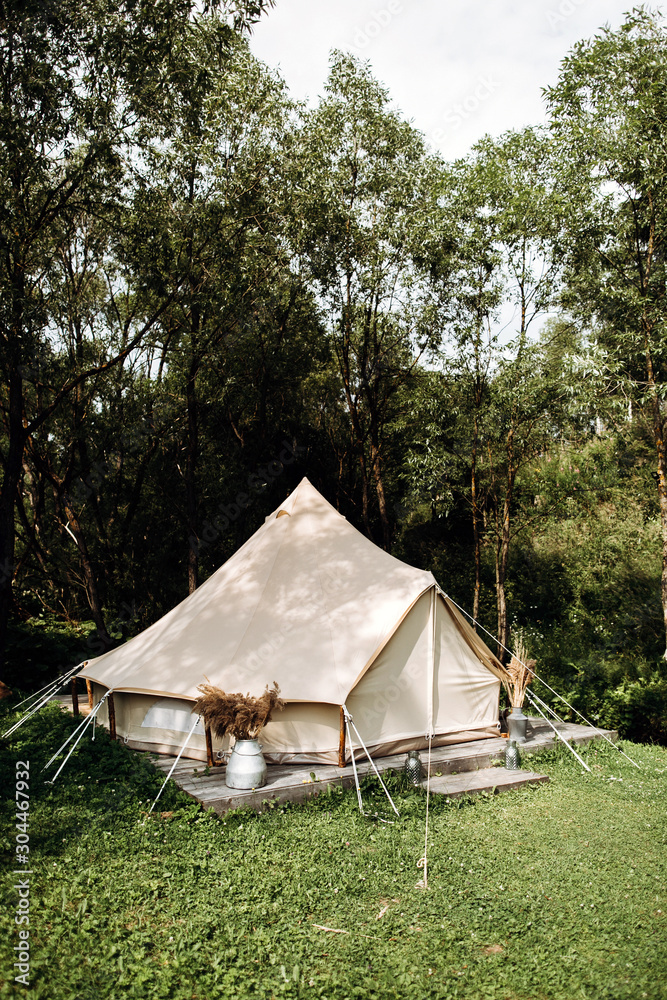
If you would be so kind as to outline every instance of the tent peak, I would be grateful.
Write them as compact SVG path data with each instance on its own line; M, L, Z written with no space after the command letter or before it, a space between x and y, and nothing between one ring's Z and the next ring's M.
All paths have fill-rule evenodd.
M305 475L295 488L288 494L280 505L266 517L265 521L277 519L281 511L291 515L305 513L334 514L339 518L345 520L344 516L335 508L311 482Z

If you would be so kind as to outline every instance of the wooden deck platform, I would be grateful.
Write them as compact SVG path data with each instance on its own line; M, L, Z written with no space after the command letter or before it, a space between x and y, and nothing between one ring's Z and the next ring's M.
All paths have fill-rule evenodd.
M332 785L350 787L355 785L352 764L342 768L331 765L309 765L297 764L269 765L267 782L262 788L247 790L229 789L224 782L225 766L217 766L208 770L202 762L180 759L171 777L180 788L207 808L222 814L233 809L247 807L260 810L265 802L304 801ZM494 738L466 743L460 743L434 749L431 756L431 792L453 796L471 794L485 790L504 790L524 784L549 780L546 776L524 771L506 771L504 767L493 766L494 761L503 760L507 743L505 738ZM554 745L556 738L550 727L539 718L529 722L528 741L519 748L522 757ZM558 729L571 744L583 744L600 738L598 731L590 727L566 723L557 725ZM374 759L379 772L403 767L405 754ZM175 756L150 754L155 766L166 775L174 762ZM367 759L357 762L357 769L361 776L373 772ZM601 730L610 739L615 740L618 733L608 730ZM427 751L422 751L422 761L426 767Z

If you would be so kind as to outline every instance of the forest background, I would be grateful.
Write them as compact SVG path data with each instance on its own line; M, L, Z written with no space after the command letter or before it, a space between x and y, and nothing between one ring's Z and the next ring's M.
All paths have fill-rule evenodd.
M188 595L247 539L304 475L359 529L402 560L433 571L443 588L496 636L500 655L520 637L542 675L590 718L635 739L667 742L667 523L665 235L667 231L667 40L662 16L640 6L620 26L574 46L546 97L549 124L480 141L463 160L445 162L396 110L367 63L334 50L324 97L310 110L292 99L283 81L249 53L247 33L270 2L190 4L189 0L12 2L0 4L0 408L0 644L3 681L21 691L37 687L57 671L128 640Z

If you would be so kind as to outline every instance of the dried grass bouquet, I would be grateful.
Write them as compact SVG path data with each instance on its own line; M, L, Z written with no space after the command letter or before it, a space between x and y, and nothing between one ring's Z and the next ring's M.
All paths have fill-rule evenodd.
M280 689L275 681L271 690L267 685L263 695L251 698L250 694L228 693L209 683L199 685L198 690L202 692L192 711L203 716L206 724L212 730L216 737L221 738L228 734L239 740L256 739L264 726L271 720L273 712L284 709L284 703L279 697Z
M535 674L536 659L528 659L527 651L522 637L519 636L515 643L515 649L510 662L506 669L508 677L504 682L512 708L519 708L523 706L526 690Z

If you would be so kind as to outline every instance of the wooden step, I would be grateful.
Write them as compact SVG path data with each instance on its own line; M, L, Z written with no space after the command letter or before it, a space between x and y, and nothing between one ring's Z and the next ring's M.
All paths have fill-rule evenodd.
M431 778L430 785L430 793L442 795L453 798L465 795L471 795L486 791L496 793L504 792L530 784L544 783L550 780L548 776L525 770L509 770L503 767L490 767L468 772ZM421 786L426 787L425 780Z

